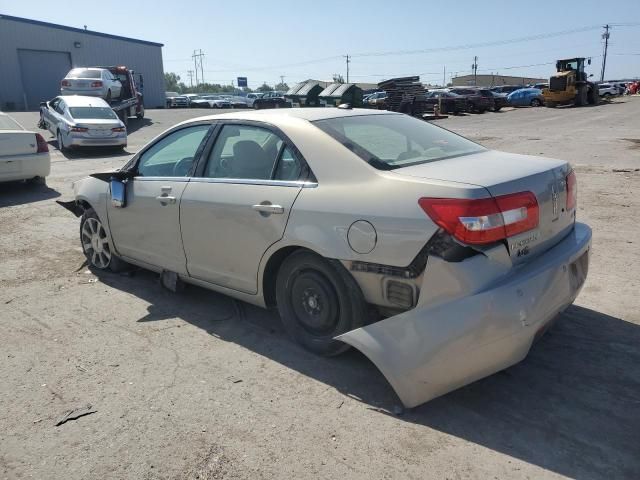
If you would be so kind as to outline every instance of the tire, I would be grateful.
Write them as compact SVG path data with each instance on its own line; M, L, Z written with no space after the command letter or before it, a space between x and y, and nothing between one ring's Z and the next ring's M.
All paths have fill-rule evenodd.
M83 213L80 223L80 239L83 252L88 262L89 266L100 270L118 272L125 268L127 264L113 253L103 226L94 209L90 208Z
M112 94L110 89L109 89L106 96L106 102L109 103L111 102Z
M260 109L260 105L259 104L254 102L253 108L256 110L259 110Z
M327 260L317 254L304 250L299 250L285 259L278 272L276 283L276 298L279 312L284 326L290 336L305 348L319 355L330 356L339 354L349 349L348 345L333 338L338 335L360 327L364 324L366 304L359 286L339 262Z
M541 105L541 103L539 99L535 98L531 100L530 105L532 107L540 107Z
M37 176L30 179L29 182L30 183L34 185L46 185L46 179L45 177Z
M593 88L592 87L589 91L588 100L590 105L598 105L600 102L600 97L598 92Z
M493 111L495 112L499 112L500 111L502 107L501 106L498 106L494 107Z
M548 100L546 101L545 102L545 106L548 108L554 108L558 105L555 102Z
M574 100L574 105L577 106L583 106L587 104L587 87L583 85L582 85L578 87L578 91Z
M67 151L67 147L64 144L64 142L60 130L58 130L56 135L58 147L59 152L63 152Z

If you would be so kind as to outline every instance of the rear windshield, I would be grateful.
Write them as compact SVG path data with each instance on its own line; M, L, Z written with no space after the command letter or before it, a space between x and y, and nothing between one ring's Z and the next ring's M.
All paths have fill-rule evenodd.
M389 114L391 115L370 115L343 117L316 121L312 123L376 168L383 170L387 170L440 160L447 158L484 151L483 147L447 130L406 115Z
M101 70L94 70L84 69L78 68L80 69L73 69L67 74L67 78L82 78L101 79Z
M4 115L0 115L0 130L18 130L22 131L23 129L18 123L8 116Z
M76 119L107 119L109 120L118 118L111 108L104 107L72 107L69 109L72 117Z

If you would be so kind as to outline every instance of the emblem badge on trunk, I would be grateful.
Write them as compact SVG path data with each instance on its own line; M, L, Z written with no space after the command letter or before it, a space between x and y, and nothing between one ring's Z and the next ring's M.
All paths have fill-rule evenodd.
M555 219L557 219L559 215L558 214L558 200L559 196L557 188L555 184L552 184L551 189L552 207L554 218Z

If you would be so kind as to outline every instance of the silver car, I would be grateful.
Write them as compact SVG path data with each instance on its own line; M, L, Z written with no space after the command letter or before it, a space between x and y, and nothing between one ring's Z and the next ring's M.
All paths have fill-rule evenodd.
M42 102L40 109L40 126L48 130L56 137L59 150L64 151L72 147L94 147L99 146L124 148L127 144L127 132L124 124L106 102L99 98L79 96L59 96L48 102Z
M61 95L71 95L94 96L103 98L108 102L121 96L122 84L108 69L102 68L75 68L70 71L61 82Z
M93 175L74 184L75 199L66 206L81 218L81 244L90 265L97 269L118 269L129 263L160 272L164 284L173 288L182 280L261 306L276 306L290 336L315 353L333 356L354 345L382 371L406 407L412 407L521 361L535 340L578 295L588 271L591 228L576 221L577 181L566 161L492 151L437 126L401 114L360 109L325 108L234 113L198 118L176 125L149 143L119 171Z

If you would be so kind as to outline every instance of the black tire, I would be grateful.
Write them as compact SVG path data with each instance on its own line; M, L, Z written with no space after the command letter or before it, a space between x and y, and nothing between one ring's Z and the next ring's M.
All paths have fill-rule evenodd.
M254 102L253 107L256 110L260 109L260 105L258 103Z
M366 303L360 288L353 278L339 262L328 260L314 253L304 250L299 250L288 257L280 267L276 282L276 298L279 312L284 326L290 336L305 348L317 354L331 356L339 354L349 349L348 345L333 338L339 335L360 327L364 324L366 308Z
M577 106L583 106L587 104L587 87L584 85L580 85L578 89L576 96L574 100L574 105Z
M530 105L532 107L540 107L541 105L541 103L539 99L535 98L531 100Z
M600 97L599 93L595 88L591 88L589 91L588 100L590 105L598 105L600 102Z
M29 183L36 185L46 185L46 178L44 177L43 177L38 176L34 177L29 180Z
M548 100L545 101L545 106L548 108L554 108L558 105L555 102Z
M495 106L493 110L495 112L499 112L501 110L502 106Z
M106 96L106 102L109 103L111 102L112 94L110 89L109 89Z
M89 266L100 270L118 272L126 268L127 264L112 251L111 246L107 239L106 233L101 221L93 208L89 208L83 213L80 223L80 236L81 246ZM87 234L94 231L96 236Z

